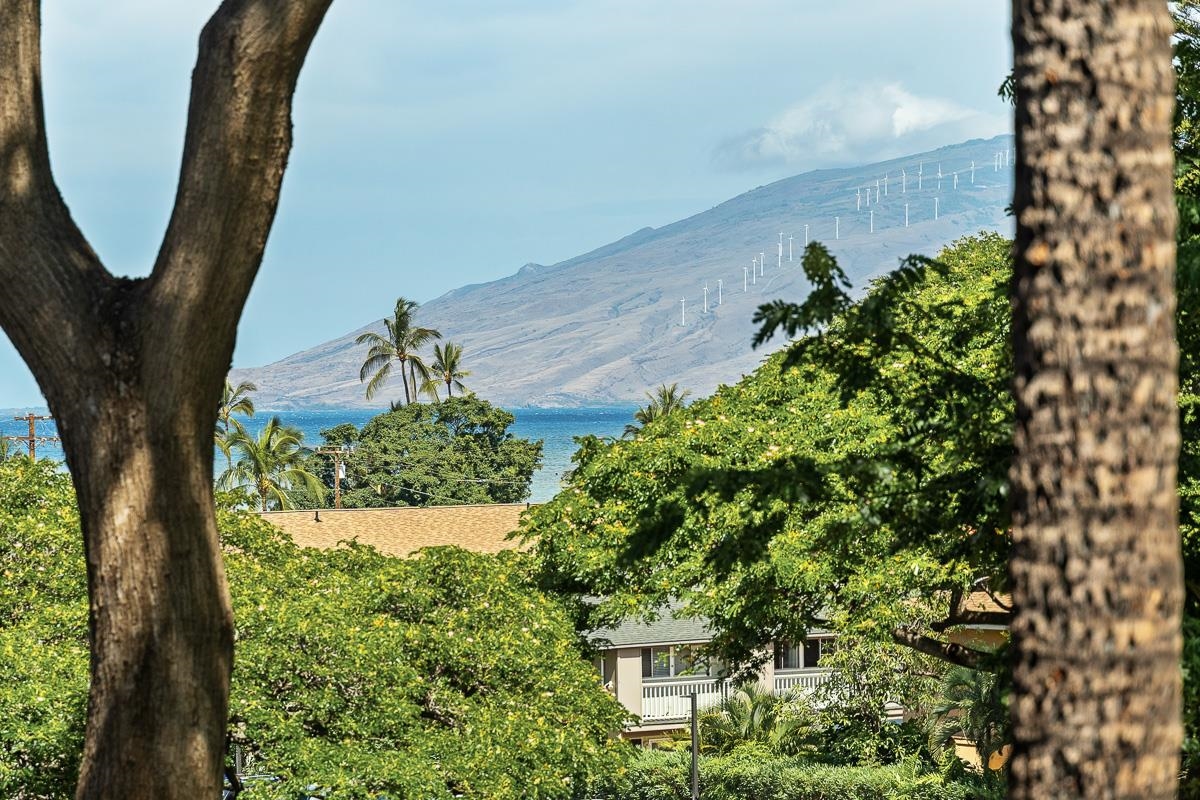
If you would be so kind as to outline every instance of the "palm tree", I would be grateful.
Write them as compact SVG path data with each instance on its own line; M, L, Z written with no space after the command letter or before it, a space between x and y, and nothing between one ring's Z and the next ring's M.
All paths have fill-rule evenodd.
M417 373L428 377L428 369L417 352L428 341L442 338L440 332L434 329L414 326L414 314L419 304L401 297L396 302L393 317L382 320L388 332L386 336L370 331L356 337L356 344L369 344L370 348L360 371L360 381L366 381L371 374L366 390L366 398L370 401L390 376L393 363L399 362L401 378L404 384L406 403L414 402L417 394Z
M277 503L281 511L293 507L287 491L303 487L318 498L323 496L325 488L319 479L302 467L302 458L307 453L302 444L302 433L297 429L283 425L278 417L273 417L256 437L241 429L234 430L230 436L230 449L238 454L235 463L220 476L220 485L224 487L249 486L260 496L262 510L267 511L270 503Z
M634 436L638 433L648 424L656 420L669 415L687 406L684 400L691 395L690 390L680 390L677 383L673 383L668 387L665 383L654 391L645 393L649 401L646 406L639 409L634 415L635 420L641 425L630 424L625 427L624 436Z
M447 341L444 346L434 343L434 360L429 366L430 375L422 385L422 391L431 394L437 401L439 384L445 383L448 398L453 396L453 388L457 387L462 394L468 391L460 379L469 376L471 372L461 370L462 354L462 345Z
M950 746L954 737L961 737L969 740L976 749L985 773L991 770L990 764L991 756L1009 742L1008 712L1003 683L992 673L956 666L948 670L941 682L939 703L931 710L929 740L931 749L936 752Z
M254 403L249 394L257 390L257 386L251 382L241 382L235 386L226 378L221 400L219 405L215 436L217 446L227 458L227 470L232 467L231 445L233 433L243 430L243 426L235 415L239 414L251 418L255 413Z
M803 715L799 692L793 691L779 696L752 681L740 685L716 707L705 712L699 718L703 749L724 754L743 744L759 743L777 752L794 753L801 749L809 729L809 720Z

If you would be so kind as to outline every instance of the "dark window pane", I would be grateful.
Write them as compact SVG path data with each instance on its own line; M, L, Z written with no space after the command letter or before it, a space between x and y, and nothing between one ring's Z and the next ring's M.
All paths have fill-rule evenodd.
M652 671L652 658L650 648L642 648L641 652L642 668L642 677L645 678L651 677Z
M808 639L804 644L804 667L811 668L818 666L820 659L820 639Z

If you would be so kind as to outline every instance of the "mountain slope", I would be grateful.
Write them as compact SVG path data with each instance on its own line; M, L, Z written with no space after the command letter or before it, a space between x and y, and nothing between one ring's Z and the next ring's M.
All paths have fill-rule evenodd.
M997 154L1012 146L1011 136L947 146L930 152L861 167L810 172L754 189L704 212L657 229L644 228L616 242L552 266L526 265L511 277L456 289L422 306L417 321L464 345L467 385L485 398L510 406L544 406L641 402L645 390L676 381L701 396L755 368L766 352L750 350L753 310L771 298L800 299L807 288L799 264L805 234L828 245L858 289L911 253L934 254L946 242L981 229L1011 231L1005 209L1012 197L1011 169L996 164ZM261 368L234 370L233 380L253 380L260 388L255 400L263 408L378 406L404 394L398 382L369 405L357 376L366 349L353 343L359 332L383 326L378 322ZM751 280L747 270L760 253L766 253L764 275ZM393 297L381 298L379 313L389 311ZM709 310L704 312L703 288L707 283ZM788 236L794 237L790 262Z

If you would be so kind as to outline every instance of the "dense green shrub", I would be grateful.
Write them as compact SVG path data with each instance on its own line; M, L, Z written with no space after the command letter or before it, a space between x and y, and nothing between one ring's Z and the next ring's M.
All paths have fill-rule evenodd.
M583 785L620 770L631 748L613 737L628 715L600 685L594 669L580 655L578 639L559 602L529 586L521 554L482 555L451 548L429 548L413 559L390 558L362 546L327 552L303 549L254 514L221 510L218 518L238 633L230 705L230 742L240 747L252 771L282 780L257 783L244 800L295 799L300 788L315 783L330 800L361 800L386 794L391 800L573 798ZM80 522L69 477L47 462L10 459L0 464L0 797L6 800L58 800L72 796L83 740L88 674L86 581Z
M933 773L925 773L915 761L880 767L853 767L818 764L802 759L772 758L760 748L750 746L727 756L701 758L700 766L701 797L705 800L756 800L761 797L776 800L998 800L1004 793L987 789L974 776L966 775L954 781ZM639 757L618 783L607 787L599 794L609 800L685 800L689 798L690 755L685 752L646 752Z

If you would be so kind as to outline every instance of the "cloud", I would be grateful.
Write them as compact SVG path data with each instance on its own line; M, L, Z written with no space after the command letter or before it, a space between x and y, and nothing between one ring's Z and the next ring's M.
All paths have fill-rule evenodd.
M1007 118L964 107L947 99L913 94L897 82L881 86L833 83L784 112L764 126L723 141L714 151L714 161L721 167L735 170L784 165L805 168L884 159L980 136L990 136L1008 129Z

